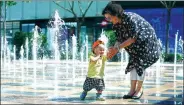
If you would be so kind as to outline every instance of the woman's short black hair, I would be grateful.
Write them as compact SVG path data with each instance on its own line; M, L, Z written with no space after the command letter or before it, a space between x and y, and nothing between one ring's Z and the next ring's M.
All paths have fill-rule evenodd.
M121 17L121 16L124 11L121 6L121 5L116 3L112 1L111 2L110 1L104 9L103 8L102 15L108 14L107 13L113 16Z

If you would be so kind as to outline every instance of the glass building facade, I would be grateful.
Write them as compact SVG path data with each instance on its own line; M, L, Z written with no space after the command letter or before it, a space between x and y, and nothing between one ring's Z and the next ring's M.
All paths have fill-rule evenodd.
M13 6L7 8L6 17L6 24L7 28L6 33L8 40L12 40L11 39L15 32L20 31L27 32L31 32L35 25L37 25L42 28L43 33L46 34L47 32L47 24L48 22L54 14L55 9L56 10L60 11L59 12L60 17L65 20L66 24L68 27L70 35L75 34L76 34L76 23L72 13L69 12L56 5L53 1L46 1L37 0L29 2L17 1L17 4ZM90 8L89 9L86 15L85 23L82 25L81 29L82 39L84 39L86 34L87 34L89 39L89 43L91 43L95 40L97 39L101 32L102 27L106 29L111 29L111 25L105 26L107 27L103 27L99 24L104 20L104 18L101 14L102 11L108 2L109 1L94 1ZM162 42L163 45L165 45L166 36L166 32L167 14L167 9L165 8L154 8L150 9L126 9L125 11L138 13L140 15L146 19L154 28L157 34L158 38L160 38ZM183 39L184 29L184 7L182 8L173 8L171 12L171 21L169 31L169 42L170 52L174 52L174 46L175 34L177 30L179 30L179 34ZM81 14L82 15L78 6L77 1L74 4L74 9L78 16L81 17ZM69 8L70 7L68 1L60 1L59 3L65 8ZM81 6L82 8L86 8L88 1L82 1L82 5ZM1 23L1 36L3 33L3 23ZM4 8L2 8L3 17L4 15ZM82 33L87 33L85 34Z

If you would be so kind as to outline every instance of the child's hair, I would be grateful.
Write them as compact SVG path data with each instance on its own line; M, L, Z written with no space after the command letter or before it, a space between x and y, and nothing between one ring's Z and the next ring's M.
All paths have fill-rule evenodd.
M105 45L103 41L99 40L98 40L94 42L92 47L92 51L94 54L94 50L98 45L102 44Z

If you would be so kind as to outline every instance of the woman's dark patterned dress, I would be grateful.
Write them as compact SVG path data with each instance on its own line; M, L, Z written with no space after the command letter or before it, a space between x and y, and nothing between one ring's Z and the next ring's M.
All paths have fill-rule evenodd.
M146 68L150 67L150 66L158 60L160 55L160 51L161 47L154 30L152 26L143 18L137 14L136 13L128 12L124 12L122 15L121 23L113 25L113 30L115 31L116 35L117 41L121 43L125 41L130 38L134 38L136 39L135 43L134 43L127 47L125 47L125 50L128 52L129 56L129 62L125 71L126 74L130 71L135 68L137 72L138 75L141 76Z

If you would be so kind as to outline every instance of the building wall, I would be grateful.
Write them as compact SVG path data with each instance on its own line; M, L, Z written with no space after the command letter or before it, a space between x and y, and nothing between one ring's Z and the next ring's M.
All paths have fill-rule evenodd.
M58 10L59 12L60 17L68 22L75 22L75 21L72 14L65 10L59 7L51 1L34 0L28 3L20 1L17 1L17 4L14 6L8 7L7 14L7 35L10 39L13 36L16 31L20 31L20 30L28 32L32 30L33 29L35 25L37 25L43 29L45 34L47 30L47 29L46 25L51 17L52 16L53 16L55 10ZM86 15L86 20L82 28L82 31L87 33L88 36L89 34L89 39L90 43L97 39L100 34L102 28L106 28L107 30L107 27L103 27L99 26L100 22L104 20L104 18L101 14L102 10L106 5L109 1L94 1ZM164 8L156 8L150 9L127 9L124 11L128 11L137 13L146 19L154 28L157 34L158 38L160 38L162 42L163 46L164 44L165 46L166 32L167 10ZM171 12L171 19L170 30L169 41L170 51L173 52L174 50L174 40L176 31L179 30L179 36L182 36L183 40L184 38L184 8L173 8ZM81 13L78 7L78 3L76 1L74 5L75 5L74 10L77 11L77 15L81 17ZM69 7L68 1L64 0L66 1L60 1L61 5L67 8ZM82 7L85 8L88 2L82 1L83 4ZM108 29L112 29L109 26ZM3 27L1 23L1 29L2 27ZM1 30L3 33L2 29Z
M161 39L163 47L163 49L165 49L166 37L167 17L168 19L167 13L167 9L163 8L156 8L152 9L128 9L125 11L130 12L134 12L138 14L144 18L152 25L156 32L158 38ZM175 42L175 35L178 29L179 32L178 37L182 37L183 40L184 38L184 8L173 8L171 11L171 15L169 29L169 50L170 52L174 52ZM182 53L181 47L178 47L178 52Z
M17 1L17 4L13 6L9 7L8 6L7 13L7 20L24 20L41 19L49 19L53 15L55 10L58 10L61 17L62 18L72 18L73 16L74 15L69 12L56 5L53 1L34 0L34 1L29 2ZM101 16L101 12L102 10L108 2L109 1L93 1L93 2L86 15L86 17L90 17ZM79 8L78 3L77 1L74 1L74 10L79 17L82 15ZM60 1L59 4L66 8L69 8L69 3L67 3L72 1L64 0L62 1ZM81 7L85 9L87 6L89 2L90 1L82 1L81 4L82 4Z

